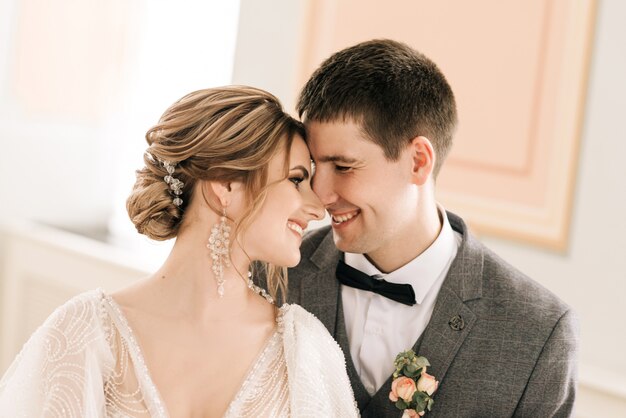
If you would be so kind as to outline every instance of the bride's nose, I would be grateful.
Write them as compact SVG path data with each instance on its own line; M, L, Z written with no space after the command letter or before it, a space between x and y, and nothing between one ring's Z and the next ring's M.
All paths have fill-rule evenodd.
M316 194L310 188L303 193L303 211L307 216L308 220L314 219L315 220L320 220L324 218L324 208L320 200Z

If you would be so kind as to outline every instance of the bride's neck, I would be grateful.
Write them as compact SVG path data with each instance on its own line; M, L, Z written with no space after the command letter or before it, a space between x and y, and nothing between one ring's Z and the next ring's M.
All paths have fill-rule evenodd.
M233 310L244 310L253 300L255 296L248 287L247 275L249 268L249 262L241 257L234 256L231 266L224 269L224 294L221 298L218 293L217 281L212 269L212 264L210 251L206 246L208 238L196 233L188 233L178 237L168 257L163 265L152 277L166 288L173 306L194 316L213 317L222 313L226 315L233 314Z

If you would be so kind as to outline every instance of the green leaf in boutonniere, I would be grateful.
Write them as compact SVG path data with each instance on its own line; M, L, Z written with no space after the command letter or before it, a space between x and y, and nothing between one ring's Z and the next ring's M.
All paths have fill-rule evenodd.
M421 411L425 410L428 404L428 399L430 399L428 395L424 392L416 391L413 397L413 401L416 405L414 409L418 410L416 411Z
M409 363L411 364L406 365L403 370L403 374L408 377L414 378L420 375L422 368L413 363Z
M407 408L408 406L408 404L402 399L398 399L398 400L395 404L395 405L397 408L402 410Z
M434 401L431 397L430 399L429 397L427 405L427 409L430 411L431 410L433 405L434 405Z

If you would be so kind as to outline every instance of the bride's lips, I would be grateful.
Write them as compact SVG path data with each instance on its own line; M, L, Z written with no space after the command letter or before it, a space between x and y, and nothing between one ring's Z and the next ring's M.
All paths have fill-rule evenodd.
M291 219L287 221L287 228L294 232L299 238L302 238L307 227L307 223L299 220Z

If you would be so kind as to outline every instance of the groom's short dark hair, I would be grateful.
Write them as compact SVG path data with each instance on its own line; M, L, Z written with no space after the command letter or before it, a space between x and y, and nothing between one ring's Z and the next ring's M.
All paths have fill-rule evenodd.
M449 150L457 122L456 106L453 92L443 74L430 59L403 43L384 39L364 42L335 53L318 68L301 91L297 106L298 114L307 121L327 122L342 119L359 123L366 136L382 148L388 160L395 161L410 140L420 135L428 138L433 145L437 157L434 172L436 176Z

